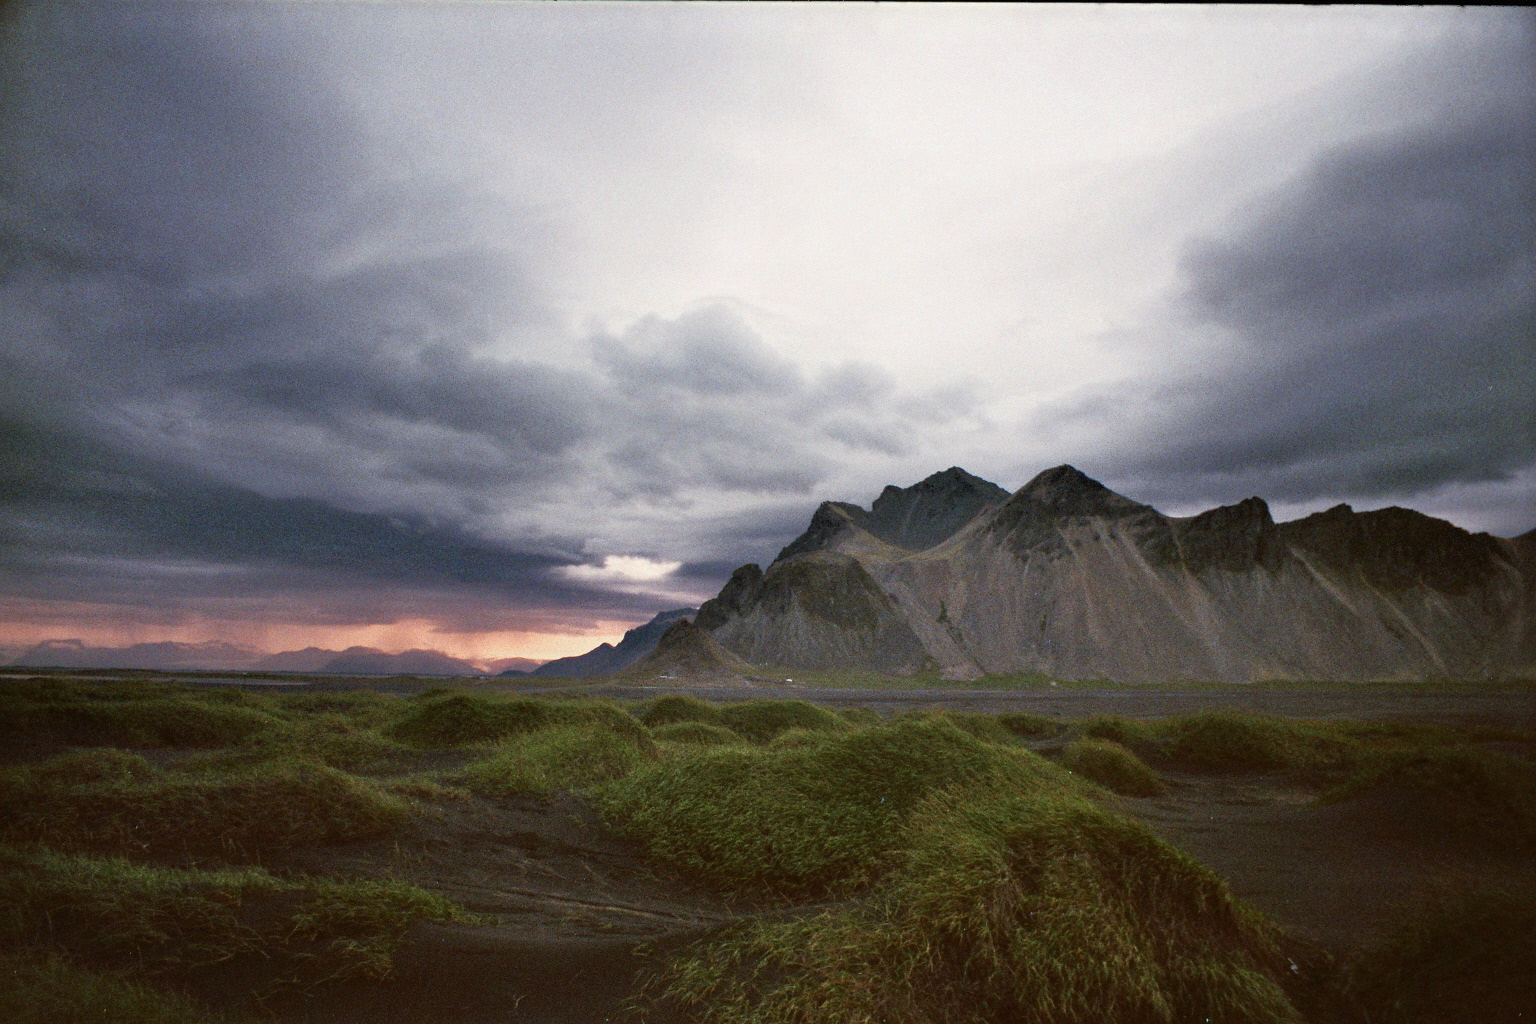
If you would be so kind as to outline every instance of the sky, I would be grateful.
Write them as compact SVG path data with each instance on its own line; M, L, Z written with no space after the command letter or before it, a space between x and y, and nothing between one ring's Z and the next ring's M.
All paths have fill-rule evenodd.
M1358 509L1403 505L1506 538L1536 528L1536 20L1519 8L842 4L323 2L10 4L0 16L0 646L74 637L93 644L222 641L263 648L424 647L471 659L578 654L657 613L712 597L737 564L770 561L827 498L862 503L955 464L1012 490L1062 462L1172 516L1262 495L1282 522L1346 501Z

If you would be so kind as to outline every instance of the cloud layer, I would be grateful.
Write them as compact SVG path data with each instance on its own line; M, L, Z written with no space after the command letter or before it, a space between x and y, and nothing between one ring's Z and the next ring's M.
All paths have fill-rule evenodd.
M419 622L447 634L584 633L710 595L736 563L772 557L824 496L858 501L955 463L1014 487L1044 466L1071 459L1140 499L1184 507L1258 493L1287 502L1433 499L1508 533L1535 525L1534 313L1532 21L1508 12L1467 23L1477 63L1445 57L1432 15L1416 50L1370 80L1443 82L1443 109L1419 111L1409 96L1356 125L1285 129L1300 145L1280 174L1213 127L1203 136L1169 125L1094 143L1095 173L1036 196L1009 187L1047 174L1039 157L977 135L974 153L911 146L912 125L947 123L960 99L1000 130L1046 109L948 65L924 70L934 110L912 107L909 125L871 90L910 24L850 11L849 20L642 5L620 8L340 5L79 6L35 3L8 15L0 86L0 611L18 636L93 616L121 630L219 622L330 626ZM1065 197L1081 205L1107 180L1103 208L1078 218L1102 252L1101 296L1137 252L1136 281L1173 280L1151 304L1106 312L1116 326L1040 336L990 323L1054 306L1063 280L1089 280L1075 225L1049 237L1034 205ZM1133 151L1168 152L1235 170L1217 192L1230 209L1190 230L1135 213ZM955 13L953 44L996 63L983 35ZM617 266L658 291L651 311L611 318L636 303ZM1155 201L1185 211L1216 199L1162 183ZM1232 86L1284 106L1288 92L1229 69ZM1049 268L1059 251L1057 290L1033 292L1022 268ZM1307 57L1318 68L1347 65L1343 48ZM850 266L848 244L867 229L871 243ZM933 247L901 252L889 240L914 237Z
M1151 328L1208 339L1202 366L1127 390L1127 404L1157 407L1138 446L1132 446L1116 469L1137 479L1152 498L1232 497L1251 492L1295 502L1353 496L1369 501L1408 499L1443 487L1513 480L1536 459L1536 212L1536 88L1530 72L1536 53L1528 33L1485 55L1484 93L1460 96L1415 125L1342 143L1257 200L1218 235L1190 240L1180 262L1184 285ZM1500 525L1511 532L1536 525L1529 494L1517 499Z

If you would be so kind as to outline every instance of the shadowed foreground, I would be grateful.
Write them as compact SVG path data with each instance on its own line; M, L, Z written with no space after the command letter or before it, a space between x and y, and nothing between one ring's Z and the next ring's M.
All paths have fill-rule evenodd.
M639 704L435 692L400 699L366 692L273 694L128 683L93 688L54 680L6 685L3 785L6 986L0 1006L11 1020L64 1020L69 999L106 999L77 1019L205 1022L212 1015L299 1021L578 1022L633 1019L636 1003L654 1020L1174 1020L1196 1013L1257 1021L1453 1020L1411 987L1440 968L1380 939L1404 898L1428 891L1441 919L1473 913L1455 941L1473 945L1497 918L1505 988L1530 975L1505 937L1530 914L1530 900L1456 910L1462 893L1500 881L1517 893L1536 841L1529 728L1466 721L1444 693L1439 724L1403 720L1298 722L1219 711L1158 720L1134 717L1138 691L1115 691L1118 714L1071 719L1021 710L1025 693L957 694L956 704L996 703L992 713L943 714L931 696L882 725L874 712L763 698L719 704L654 692ZM1529 993L1485 995L1478 1020L1495 1020Z

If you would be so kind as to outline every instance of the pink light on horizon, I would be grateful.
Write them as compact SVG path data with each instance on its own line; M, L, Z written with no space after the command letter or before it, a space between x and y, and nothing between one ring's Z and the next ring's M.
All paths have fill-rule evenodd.
M510 658L525 658L540 661L581 654L604 642L615 643L638 622L603 619L582 624L581 628L455 630L422 616L385 623L315 624L246 618L221 618L186 611L153 613L140 609L84 602L52 602L0 599L0 648L23 649L44 641L74 639L93 647L124 647L132 644L167 641L194 644L220 641L270 654L313 647L340 651L353 646L371 647L393 654L412 649L430 649L474 663Z

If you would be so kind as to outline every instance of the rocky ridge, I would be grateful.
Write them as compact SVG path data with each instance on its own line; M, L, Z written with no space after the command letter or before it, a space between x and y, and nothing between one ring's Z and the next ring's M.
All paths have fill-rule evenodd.
M1357 512L1345 505L1279 525L1257 496L1190 517L1171 517L1110 490L1069 465L1044 471L1012 495L955 467L906 489L887 488L869 511L840 501L822 504L807 530L766 568L743 565L696 619L727 649L750 661L804 670L862 668L903 674L933 668L952 678L1031 672L1067 679L1104 678L1127 682L1194 680L1502 678L1536 673L1536 533L1510 541L1468 531L1406 508Z
M580 678L609 674L626 669L654 650L662 637L673 623L695 614L699 610L692 608L681 608L661 612L645 623L627 631L617 645L604 643L584 654L557 659L547 662L528 672L507 672L502 675L530 675L539 677Z

